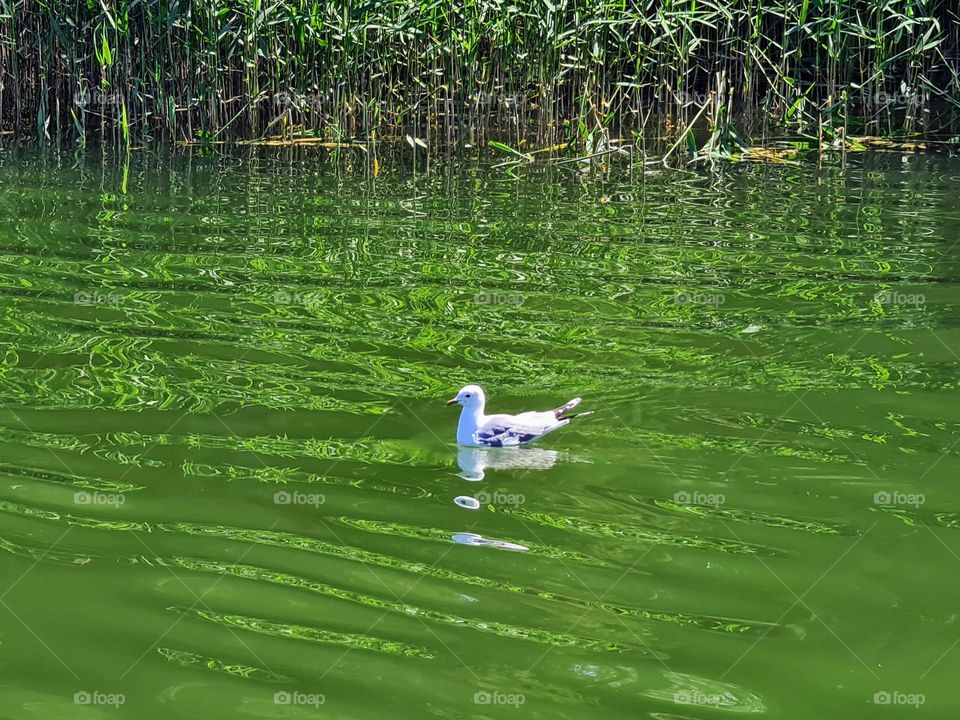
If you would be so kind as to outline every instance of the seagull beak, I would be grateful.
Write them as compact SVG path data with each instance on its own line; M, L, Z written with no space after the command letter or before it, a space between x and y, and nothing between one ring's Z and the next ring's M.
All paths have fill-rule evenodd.
M446 404L448 406L452 405L457 404L457 400L458 399L454 398L447 401Z

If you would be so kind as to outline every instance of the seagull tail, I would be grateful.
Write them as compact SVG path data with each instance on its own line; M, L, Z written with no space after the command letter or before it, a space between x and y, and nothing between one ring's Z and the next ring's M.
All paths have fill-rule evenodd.
M581 402L581 398L578 397L573 399L564 405L554 410L555 417L559 420L569 420L578 417L582 417L588 415L593 414L593 411L577 413L571 413L569 412Z

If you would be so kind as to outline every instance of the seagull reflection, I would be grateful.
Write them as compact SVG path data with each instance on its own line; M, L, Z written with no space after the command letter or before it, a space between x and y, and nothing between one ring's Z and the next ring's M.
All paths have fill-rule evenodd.
M529 547L519 544L505 541L490 539L474 533L456 533L450 538L456 543L468 545L519 551L528 551Z
M459 447L456 459L461 470L460 477L470 481L479 481L484 479L486 469L513 469L544 470L553 467L561 457L558 451L531 447L521 448Z
M590 461L561 454L559 451L528 447L521 448L513 447L504 448L490 447L462 447L458 448L457 461L461 471L459 477L471 481L483 481L487 469L497 470L502 469L543 470L552 468L561 458L577 462ZM518 551L528 551L528 547L522 544L488 538L470 531L453 534L451 539L458 544ZM475 497L463 495L455 497L454 502L461 507L471 510L478 510L482 503Z

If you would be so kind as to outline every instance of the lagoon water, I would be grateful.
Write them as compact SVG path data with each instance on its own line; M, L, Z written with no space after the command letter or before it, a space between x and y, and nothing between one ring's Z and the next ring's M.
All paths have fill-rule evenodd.
M0 157L0 662L2 715L19 718L698 718L947 717L955 713L960 652L960 162L942 156L863 154L840 164L732 165L692 172L615 170L605 176L473 166L412 170L387 162L377 178L306 155L135 154L129 163L5 151ZM522 450L459 450L453 445L457 412L443 404L467 381L484 384L493 410L547 408L580 394L594 414Z

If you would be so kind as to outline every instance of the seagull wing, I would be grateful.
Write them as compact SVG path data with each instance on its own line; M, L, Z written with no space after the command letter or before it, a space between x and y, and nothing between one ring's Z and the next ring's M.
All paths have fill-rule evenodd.
M476 442L480 445L492 447L506 447L520 445L532 442L549 432L568 423L568 419L558 420L552 412L530 412L517 415L509 415L501 414L488 417L485 423L478 428L474 436Z

